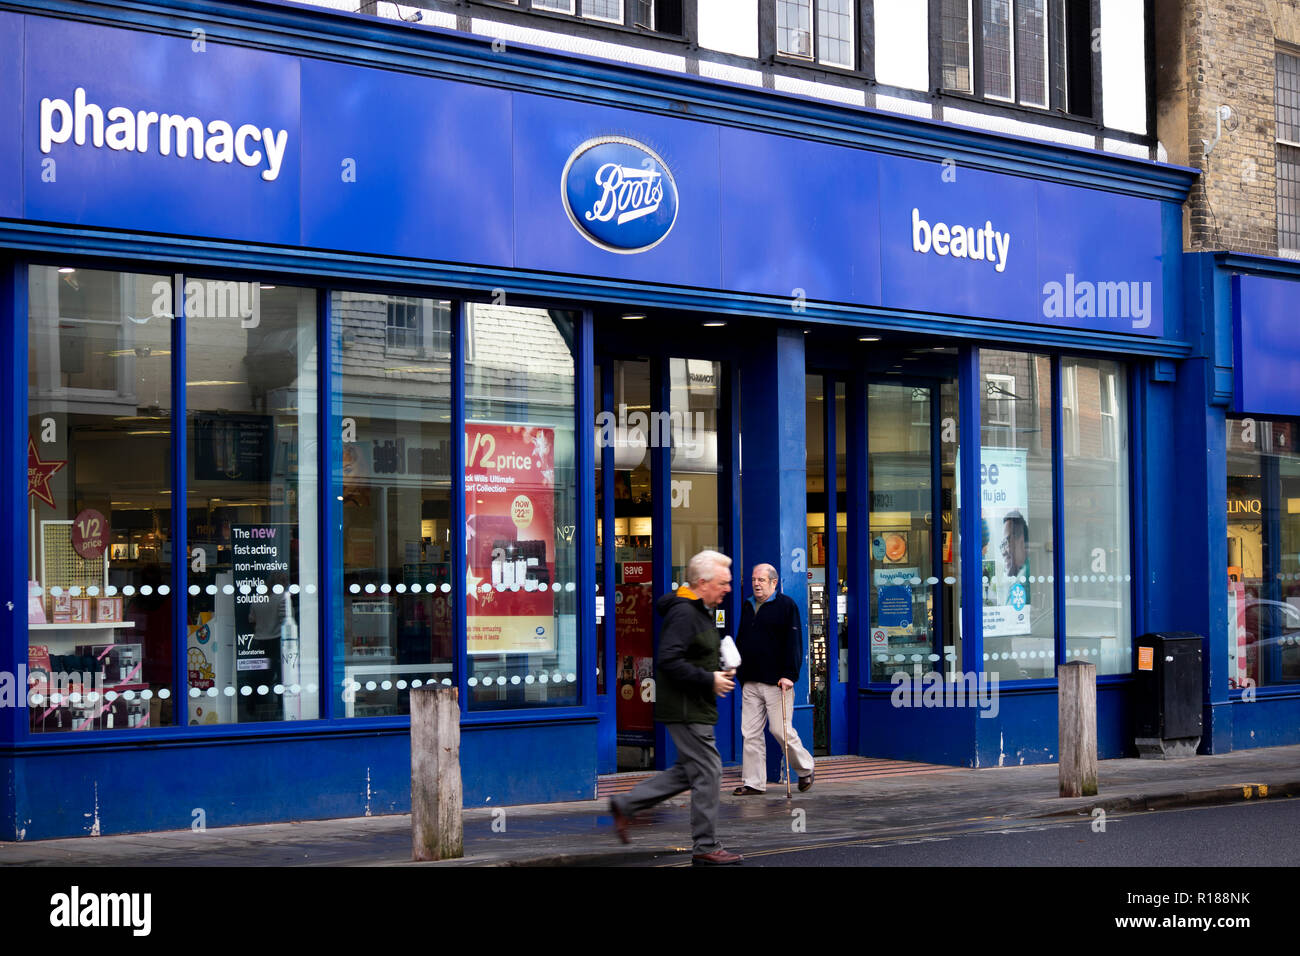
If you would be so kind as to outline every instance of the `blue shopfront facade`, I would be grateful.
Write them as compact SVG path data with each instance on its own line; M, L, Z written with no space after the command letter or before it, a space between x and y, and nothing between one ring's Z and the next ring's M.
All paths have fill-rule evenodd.
M1055 663L1081 656L1099 663L1099 743L1105 758L1131 753L1131 680L1138 634L1185 629L1208 635L1207 750L1296 740L1286 688L1264 688L1250 712L1217 668L1229 643L1222 583L1225 415L1291 414L1233 393L1233 303L1256 302L1232 263L1182 256L1180 211L1195 172L453 34L268 2L121 7L114 21L72 2L0 16L0 246L4 251L4 553L5 594L0 670L25 677L0 710L0 836L15 839L188 827L200 808L207 826L407 810L410 727L399 690L425 681L460 687L467 805L585 799L619 762L623 586L667 591L683 565L668 538L718 545L737 557L736 581L769 560L816 632L815 593L831 596L822 686L810 661L797 686L797 726L811 738L820 693L827 750L986 767L1056 759ZM668 441L629 464L622 446L585 440L600 412L633 405L622 383L643 372L647 409L684 409L710 389L707 484ZM147 680L114 678L133 706L67 713L25 678L50 657L118 661L108 637L75 636L81 612L139 650ZM531 442L548 496L519 493L504 517L475 495L504 494L511 442ZM997 707L931 705L923 675L996 675ZM134 459L155 478L150 507L140 503L97 457ZM251 539L284 564L282 579L239 570ZM220 668L205 641L221 627L251 635ZM95 588L58 577L57 555L95 564ZM719 724L724 760L739 759L738 702ZM627 501L647 502L642 571ZM538 646L489 647L526 618ZM679 521L708 484L708 531ZM98 549L77 524L108 510L109 535ZM249 594L274 595L268 617L235 606ZM515 541L540 507L555 530ZM487 442L500 449L495 474L473 475ZM981 488L981 508L961 507L961 488ZM212 303L248 291L231 316ZM111 426L112 452L92 445ZM733 594L720 623L739 619Z

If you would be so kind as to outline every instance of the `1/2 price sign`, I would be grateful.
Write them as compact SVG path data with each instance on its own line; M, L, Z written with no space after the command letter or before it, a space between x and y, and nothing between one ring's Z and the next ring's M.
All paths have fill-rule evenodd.
M565 586L556 576L554 514L554 429L521 424L466 422L465 492L467 523L467 651L471 654L488 654L554 651L556 644L554 591Z
M84 509L76 515L73 521L71 537L72 546L78 555L87 560L98 559L106 550L108 542L108 523L102 513L92 509Z

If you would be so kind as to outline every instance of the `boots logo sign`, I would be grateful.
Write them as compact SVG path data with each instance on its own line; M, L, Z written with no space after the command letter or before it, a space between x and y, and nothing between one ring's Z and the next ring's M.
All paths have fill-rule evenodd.
M677 189L671 172L661 157L647 147L631 139L615 136L605 136L586 141L571 154L564 168L561 183L562 200L570 220L583 237L602 249L619 254L631 254L647 251L662 242L674 226L678 209Z

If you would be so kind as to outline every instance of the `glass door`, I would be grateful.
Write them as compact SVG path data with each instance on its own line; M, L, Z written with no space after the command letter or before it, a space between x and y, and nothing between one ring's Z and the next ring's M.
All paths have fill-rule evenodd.
M660 437L651 433L652 388L649 360L621 360L610 363L612 407L606 410L612 415L613 474L612 509L613 624L615 637L614 684L616 694L617 766L620 771L653 767L654 729L654 588L653 571L654 543L651 439Z
M722 363L707 360L668 357L616 359L601 362L602 406L597 432L603 494L599 498L598 543L601 551L599 604L605 606L604 626L613 628L611 663L616 762L618 771L649 769L668 756L657 753L654 716L655 600L685 583L686 566L691 556L703 549L725 550L721 517L722 484L718 448L719 421L722 414ZM725 609L719 609L718 627L726 627Z
M900 671L917 681L930 672L944 673L949 681L960 668L960 605L956 509L957 437L957 397L955 380L940 381L878 382L868 385L868 472L870 506L868 522L869 600L868 657L871 682L890 682Z

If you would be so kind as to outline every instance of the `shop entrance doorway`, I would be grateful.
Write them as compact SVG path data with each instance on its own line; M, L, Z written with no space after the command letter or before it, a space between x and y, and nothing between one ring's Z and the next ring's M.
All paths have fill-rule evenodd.
M811 370L806 378L808 583L810 696L813 705L815 754L857 753L856 692L870 683L888 682L899 669L912 674L959 669L961 657L956 482L958 437L956 349L919 346L888 347L875 345L858 368Z
M732 488L728 479L729 441L718 437L731 435L728 362L669 355L621 357L610 354L597 358L597 452L596 509L598 642L602 673L608 668L609 681L597 680L606 711L602 720L601 772L641 770L665 766L667 738L654 720L656 640L660 621L654 606L660 598L685 584L686 565L692 555L707 548L730 553ZM730 720L719 720L718 742L725 759L731 747ZM717 612L718 627L727 633L733 603L729 600Z

